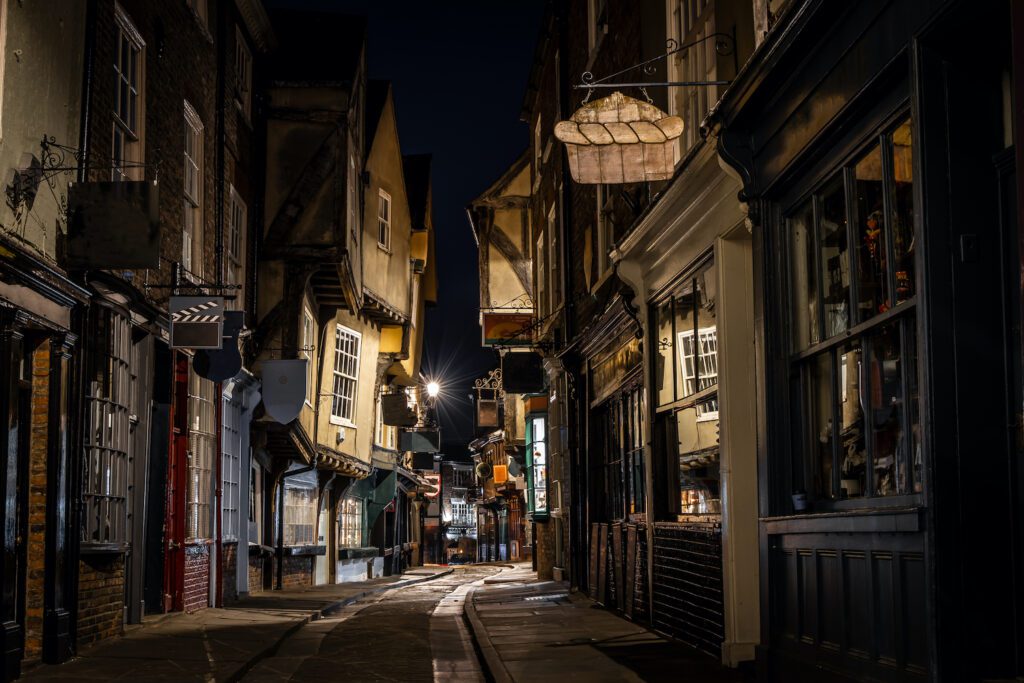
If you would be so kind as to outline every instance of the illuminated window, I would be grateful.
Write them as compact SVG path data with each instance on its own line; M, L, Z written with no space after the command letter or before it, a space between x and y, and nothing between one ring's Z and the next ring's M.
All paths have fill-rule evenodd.
M339 513L339 546L344 547L362 547L363 508L363 500L351 497L345 497L341 503Z
M314 534L317 514L317 479L316 470L295 475L286 479L284 494L284 544L291 546L312 545L315 538Z

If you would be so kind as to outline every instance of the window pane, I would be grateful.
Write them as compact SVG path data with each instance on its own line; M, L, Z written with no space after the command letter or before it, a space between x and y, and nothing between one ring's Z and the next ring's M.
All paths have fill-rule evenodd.
M792 278L794 350L801 350L820 341L818 302L818 290L814 256L813 227L813 210L811 202L807 202L789 221L789 227L791 243L790 253Z
M680 493L680 512L684 514L720 514L720 469L717 419L707 420L702 418L702 405L698 404L675 413L676 424Z
M876 495L893 495L907 488L906 459L903 455L905 435L900 339L898 324L890 324L883 327L871 340L870 392L873 428L874 488Z
M670 299L658 306L656 313L656 338L654 342L657 349L655 373L657 404L662 405L670 403L675 400L674 359L674 349L672 325L672 300Z
M696 311L697 317L696 360L698 391L717 385L718 375L717 334L715 309L717 294L717 283L713 266L707 266L696 278ZM717 414L717 401L713 411Z
M886 268L886 226L881 148L876 145L866 156L857 163L854 170L855 176L857 222L854 236L858 243L857 276L858 287L857 322L864 321L890 308Z
M907 120L892 134L893 152L894 193L893 206L893 238L895 259L896 297L897 304L915 294L913 179L911 121Z
M864 495L865 486L866 460L863 407L864 403L862 354L859 340L846 343L837 350L837 359L839 394L840 436L840 497L858 497Z
M805 412L810 431L808 437L809 449L812 454L812 475L815 479L814 484L819 496L823 498L835 498L835 492L833 486L833 446L834 440L831 356L828 352L816 356L811 360L806 369L807 401Z
M678 399L694 394L697 390L696 343L694 337L694 316L695 300L693 282L689 281L685 288L675 299L675 319L676 349L678 369L676 380L676 395Z
M830 337L847 330L849 322L849 260L846 218L846 205L842 177L838 177L826 187L820 198L819 232L821 271L824 282L825 336Z

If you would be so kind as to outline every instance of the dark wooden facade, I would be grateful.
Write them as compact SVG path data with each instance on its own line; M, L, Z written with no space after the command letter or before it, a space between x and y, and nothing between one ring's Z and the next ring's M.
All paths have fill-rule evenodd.
M875 1L857 3L797 2L790 5L706 123L724 158L742 175L754 236L758 386L764 389L758 405L762 631L759 664L765 680L978 680L1021 675L1021 577L1019 441L1014 434L1021 389L1019 221L1014 196L1014 141L1010 3ZM883 167L912 146L912 165L886 181L885 220L897 225L898 184L913 184L909 244L891 236L884 245L889 264L902 263L885 297L863 305L873 294L863 278L877 247L851 241L853 315L844 332L801 344L795 274L802 256L794 245L801 207L813 205L815 226L828 213L828 187L846 187L839 225L863 226L864 189L857 173L879 143ZM852 354L864 353L865 425L858 435L828 421L815 422L808 367L819 357L833 368L832 398L847 390L839 373ZM881 441L889 410L904 411L896 448ZM830 447L842 468L818 469L815 452ZM882 352L879 338L898 328L901 347ZM792 496L806 490L810 502L807 510L795 509ZM907 140L890 142L900 130L912 132ZM895 476L884 475L889 462L897 462ZM841 406L833 414L839 422L848 419ZM869 474L853 479L856 467L866 467ZM871 436L863 452L854 441ZM830 316L828 299L816 309Z

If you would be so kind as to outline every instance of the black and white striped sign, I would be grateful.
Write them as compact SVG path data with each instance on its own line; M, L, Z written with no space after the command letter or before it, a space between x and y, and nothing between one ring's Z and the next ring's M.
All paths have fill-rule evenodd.
M212 297L180 296L182 297L171 297L169 310L171 322L171 348L212 349L220 349L222 345L222 333L224 317L224 301L222 297Z

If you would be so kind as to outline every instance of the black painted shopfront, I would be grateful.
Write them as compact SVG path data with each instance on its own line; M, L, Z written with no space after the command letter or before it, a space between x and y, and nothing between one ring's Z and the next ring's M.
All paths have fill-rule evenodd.
M1009 3L873 1L855 3L793 2L707 123L723 156L742 175L754 235L758 384L764 388L758 412L763 632L758 661L766 680L978 680L1021 675L1019 501L1014 490L1018 452L1011 426L1020 397L1019 285L1020 263L1013 186L1013 149Z

